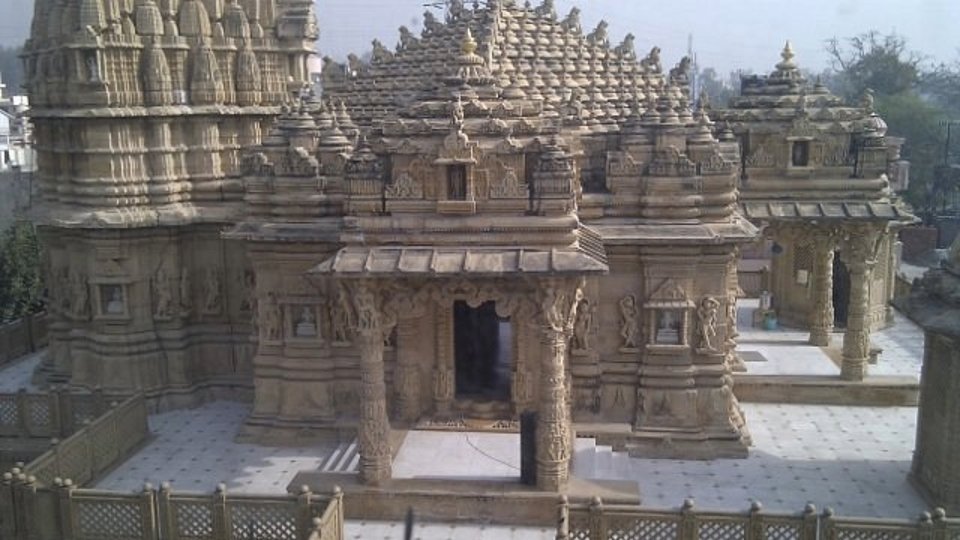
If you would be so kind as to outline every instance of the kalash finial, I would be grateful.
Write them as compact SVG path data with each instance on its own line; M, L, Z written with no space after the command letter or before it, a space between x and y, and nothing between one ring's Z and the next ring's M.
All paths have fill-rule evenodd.
M795 57L791 43L788 39L781 53L781 62L777 66L778 70L784 71L793 70L797 67L793 60Z
M465 55L474 55L477 49L477 43L473 36L471 31L469 27L468 27L464 36L463 40L461 44L461 52Z

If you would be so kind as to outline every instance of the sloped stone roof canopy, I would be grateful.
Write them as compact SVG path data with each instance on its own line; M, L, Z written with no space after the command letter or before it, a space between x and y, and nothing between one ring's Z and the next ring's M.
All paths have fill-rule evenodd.
M315 275L334 275L341 278L418 276L450 277L455 276L488 277L500 277L513 274L538 274L554 276L569 275L600 274L607 273L609 269L606 262L578 248L531 249L527 248L508 248L406 247L362 247L352 246L341 249L336 255L313 268L309 273Z
M802 202L784 201L782 202L747 202L742 204L744 214L750 219L766 219L770 218L785 219L794 218L804 220L814 219L857 220L880 220L884 221L897 220L911 222L915 220L915 216L904 210L898 203L881 201L875 202Z

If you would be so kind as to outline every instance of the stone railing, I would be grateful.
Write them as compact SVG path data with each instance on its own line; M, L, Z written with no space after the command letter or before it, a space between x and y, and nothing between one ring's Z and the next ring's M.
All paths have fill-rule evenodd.
M697 510L689 499L679 510L653 510L628 505L605 505L599 498L588 504L569 504L565 497L559 505L557 540L850 540L955 540L960 537L960 520L946 518L944 512L938 509L931 514L924 513L917 521L858 518L854 519L835 517L831 509L819 514L811 504L800 514L781 514L764 512L760 503L755 503L749 511L741 513Z
M21 473L15 476L6 475L0 488L0 538L7 540L264 540L342 540L344 519L342 493L338 487L328 496L317 495L304 488L299 495L267 496L229 495L222 484L212 495L176 493L166 484L158 491L148 484L138 493L128 493L77 489L70 480L59 480L50 487L38 487L32 478Z
M46 346L47 342L47 313L38 313L8 323L0 324L0 366L4 365Z
M0 394L0 437L43 438L66 438L109 410L108 402L102 392L98 391L88 394L75 394L63 389L56 389L48 393L35 394L22 391L12 394Z
M114 466L117 462L126 457L149 437L146 403L141 393L109 408L106 412L65 439L54 444L49 450L26 465L22 473L32 478L41 486L51 485L56 478L71 478L81 486L94 480Z

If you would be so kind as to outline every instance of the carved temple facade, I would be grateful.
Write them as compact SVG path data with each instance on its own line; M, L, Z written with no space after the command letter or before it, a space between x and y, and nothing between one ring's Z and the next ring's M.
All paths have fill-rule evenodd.
M743 214L764 231L764 237L773 244L770 290L779 320L793 327L809 328L811 345L828 346L835 326L845 327L841 368L843 378L862 381L871 360L870 331L892 323L892 298L898 259L896 248L898 229L916 221L895 194L895 188L904 189L909 165L899 158L902 140L886 136L887 125L873 110L873 97L868 93L857 107L848 106L819 83L809 84L801 75L788 42L774 71L768 76L743 78L740 96L733 98L726 108L710 112L719 122L733 130L741 144L740 203Z
M584 35L576 9L560 20L549 1L535 8L502 0L469 10L454 2L444 22L427 13L420 38L403 29L395 53L376 42L371 63L325 61L323 97L301 92L316 30L311 3L298 0L39 2L25 56L36 128L42 198L35 215L47 249L52 352L43 367L47 381L118 392L144 391L161 407L182 405L210 395L253 399L253 409L241 437L259 442L357 434L362 478L373 484L390 478L392 427L468 428L475 419L510 430L521 412L537 412L537 482L551 491L566 485L577 423L639 455L702 458L745 456L751 439L733 391L738 249L758 237L752 199L741 199L738 188L762 182L762 169L749 167L750 183L741 178L742 131L806 138L811 164L824 154L802 111L806 97L788 106L799 118L752 129L751 99L766 100L763 90L725 112L730 129L714 123L707 109L691 106L686 61L664 74L658 47L639 59L631 37L611 47L604 24ZM862 200L874 211L888 194L878 187L881 142L864 143ZM850 233L836 235L838 244L862 251L876 246Z

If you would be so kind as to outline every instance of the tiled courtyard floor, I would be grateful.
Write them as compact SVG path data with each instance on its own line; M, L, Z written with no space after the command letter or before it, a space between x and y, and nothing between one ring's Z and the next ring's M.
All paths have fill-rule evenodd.
M573 472L581 477L637 480L645 506L674 507L690 496L702 508L746 510L752 500L760 500L767 510L798 511L810 501L820 508L831 506L839 515L912 518L927 507L906 481L914 442L917 409L767 404L743 404L754 442L748 459L703 461L637 459L596 447L591 440L578 440ZM299 470L317 470L335 448L325 445L291 448L268 447L232 442L249 410L246 404L215 402L196 409L171 412L150 416L154 437L145 448L102 480L96 488L136 490L145 482L172 482L175 490L208 492L221 481L233 492L281 493ZM410 432L393 466L396 477L491 477L510 478L518 476L519 444L516 434L418 432ZM749 373L810 374L832 375L840 372L820 349L804 345L807 333L785 328L771 332L749 328L749 301L741 309L741 351L759 351L768 361L748 364ZM924 338L917 327L898 314L896 326L873 334L873 345L885 349L878 366L871 366L871 375L918 375ZM495 538L552 539L552 530L481 525L418 524L413 538ZM347 539L402 538L402 523L348 522ZM8 392L29 386L30 374L39 361L37 356L12 364L0 373L0 391Z

